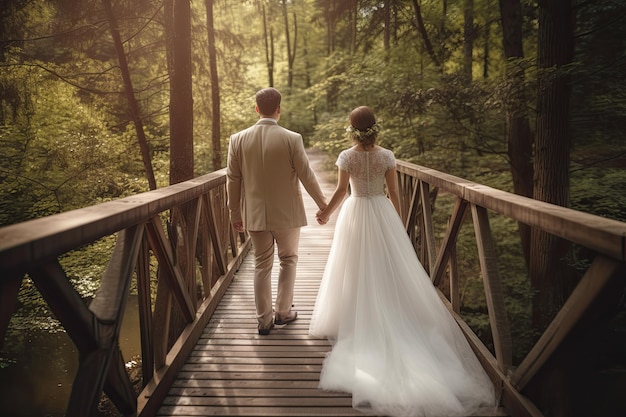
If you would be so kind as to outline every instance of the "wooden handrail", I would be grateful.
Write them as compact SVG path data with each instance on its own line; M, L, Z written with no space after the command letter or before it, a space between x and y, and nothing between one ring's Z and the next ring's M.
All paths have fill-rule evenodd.
M80 352L79 366L67 410L66 416L92 416L104 391L119 410L126 414L152 415L184 360L196 342L250 247L250 240L243 235L236 235L231 225L226 206L225 170L220 170L179 184L101 204L1 228L0 233L0 289L2 306L0 310L0 344L4 339L10 318L15 309L19 287L24 276L29 275ZM109 235L117 235L117 242L93 300L87 305L72 286L58 259L62 255ZM118 345L118 336L133 275L137 277L144 391L137 396L128 377ZM155 259L159 266L158 277L151 276L150 259ZM150 281L158 281L156 299L152 301ZM197 280L195 275L199 268L202 276Z
M220 170L188 181L152 191L100 204L0 228L0 264L3 269L23 269L28 265L48 257L55 257L78 247L150 219L165 211L206 194L213 189L225 185L225 170Z
M418 179L425 183L456 196L467 202L493 211L504 215L520 222L588 248L622 262L626 261L626 227L625 223L570 209L517 195L476 183L428 168L404 162L398 161L398 170L401 174Z
M225 169L176 185L73 211L0 228L0 343L3 339L15 308L19 287L25 274L29 275L71 337L81 354L81 363L68 408L67 416L89 415L104 391L125 414L152 415L202 331L250 247L250 239L233 232L226 206ZM515 195L414 164L398 161L398 177L407 232L436 286L447 272L450 279L450 301L441 294L494 383L501 388L501 402L512 416L541 416L540 412L521 392L580 319L601 289L617 271L623 269L626 257L626 224ZM511 336L504 306L494 241L489 224L489 213L497 213L595 251L598 255L573 294L516 370L511 365ZM495 356L458 316L460 299L456 263L456 241L465 215L472 215L488 307ZM110 235L117 235L117 243L94 300L87 306L69 282L57 258L73 250ZM144 389L137 398L124 370L117 340L130 280L133 275L137 277ZM446 225L437 225L446 232L440 242L436 240L431 201L433 193L447 193L456 200ZM150 294L150 283L158 281L156 300ZM151 259L159 263L158 277L151 271Z
M425 167L398 161L398 176L407 232L422 262L429 267L434 285L439 284L447 268L450 275L450 301L440 294L459 324L495 385L501 388L501 402L512 416L543 416L536 406L521 393L530 379L537 374L569 333L584 317L585 313L604 287L626 268L626 223L608 219L520 196L479 184ZM489 212L496 213L594 251L595 259L573 292L531 350L516 368L511 365L512 341L497 264L497 256L489 222ZM459 289L455 258L456 240L467 206L471 212L487 304L495 356L459 317ZM447 230L439 246L433 239L433 220L430 193L434 188L438 194L447 193L457 200L447 224L442 228Z

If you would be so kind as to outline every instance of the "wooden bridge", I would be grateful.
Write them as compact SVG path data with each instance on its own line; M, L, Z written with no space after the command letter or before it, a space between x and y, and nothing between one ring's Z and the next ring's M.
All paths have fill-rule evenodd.
M265 337L257 336L252 293L252 269L249 238L233 233L225 203L225 170L221 170L180 184L134 196L0 229L0 341L4 338L24 275L28 274L70 336L81 356L69 401L66 416L92 416L104 391L122 415L273 415L357 415L347 394L321 392L316 388L322 361L329 343L307 336L308 323L332 236L332 225L318 226L313 220L314 204L307 200L311 226L303 229L294 308L299 311L299 319ZM543 416L525 390L579 323L589 319L590 307L615 283L623 288L626 253L626 224L524 198L412 164L400 162L398 167L406 229L434 283L447 282L445 301L495 385L499 398L499 408L481 410L475 415ZM585 274L546 330L519 363L512 362L512 340L497 262L497 243L491 233L490 214L512 219L589 249L595 255ZM471 214L489 316L491 336L488 348L460 317L460 289L455 247L460 229ZM108 236L115 236L117 242L95 298L87 306L69 282L59 259L65 254ZM140 392L134 391L118 347L118 337L132 279L136 280L140 304L142 379ZM451 211L442 225L434 220L431 197L434 191L450 200ZM328 196L335 186L325 182Z

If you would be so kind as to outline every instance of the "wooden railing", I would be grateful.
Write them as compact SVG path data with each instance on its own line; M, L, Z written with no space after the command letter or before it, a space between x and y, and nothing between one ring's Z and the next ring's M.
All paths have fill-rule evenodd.
M4 341L9 321L15 309L18 291L26 274L30 277L75 344L79 354L79 367L73 384L66 415L80 417L96 415L96 407L104 391L123 415L152 415L201 333L250 247L249 239L234 234L226 206L225 171L221 170L177 185L81 209L2 228L0 232L0 341ZM96 295L90 303L86 303L72 286L59 260L62 255L109 235L117 235L116 244ZM140 322L143 390L138 397L129 378L119 347L118 338L133 276L137 282ZM155 283L157 288L154 303L151 287ZM152 264L159 263L155 274Z
M225 195L225 171L221 170L180 184L102 204L6 227L0 229L0 340L4 340L9 321L15 309L18 290L26 273L31 278L75 344L80 354L80 363L67 409L67 417L92 415L103 391L124 415L152 415L202 331L250 246L249 239L234 233L229 221ZM625 265L626 224L543 203L494 189L426 168L399 161L398 171L407 231L436 286L444 276L449 277L449 300L443 297L500 393L501 403L512 416L542 416L541 411L521 393L528 382L543 366L604 287ZM496 245L490 229L489 212L497 213L591 249L596 253L593 263L552 323L519 365L512 365L512 342L497 264ZM489 315L493 346L493 354L460 317L460 293L455 254L458 235L468 207L472 216ZM95 298L87 304L70 284L58 258L69 252L110 235L117 235L117 242ZM132 276L137 280L141 332L143 391L137 396L128 377L118 346L118 337ZM432 197L434 190L454 199L454 208L442 226L433 222ZM150 287L155 283L157 287L154 303ZM435 230L446 230L438 241Z
M536 405L521 393L533 377L537 375L575 326L585 319L586 312L610 281L622 286L626 268L626 223L615 221L515 195L420 166L398 161L398 173L406 228L421 261L429 272L434 285L439 285L444 275L449 278L448 297L442 297L457 320L496 387L501 387L500 402L511 416L543 416ZM498 266L497 246L491 231L489 213L501 215L588 249L595 254L593 261L571 294L553 320L519 364L512 364L512 349L513 343ZM468 208L470 209L487 305L493 345L492 353L460 317L460 289L456 255L457 240ZM453 208L443 225L433 223L433 200L441 200L443 194L454 200ZM437 241L435 229L438 225L438 230L444 230L442 238ZM583 363L587 358L579 358ZM560 387L553 387L556 392Z

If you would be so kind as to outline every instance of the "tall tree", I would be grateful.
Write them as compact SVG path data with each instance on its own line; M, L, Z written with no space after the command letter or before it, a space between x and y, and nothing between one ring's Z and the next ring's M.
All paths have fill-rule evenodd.
M463 66L462 72L464 81L471 84L472 78L473 52L475 35L474 14L474 0L464 0L463 8L464 14L464 27L463 34L464 32L463 49Z
M170 78L170 103L169 107L170 127L170 185L192 179L194 175L192 71L191 58L191 15L190 0L165 0L164 13L168 66ZM170 239L176 250L176 261L184 276L188 279L187 284L192 287L192 270L195 266L190 248L194 246L190 239L191 234L185 233L189 216L189 206L182 206L171 210L168 230ZM169 321L170 326L158 326L157 332L170 331L167 335L159 335L168 341L168 346L172 346L184 327L184 319L179 309L171 309L171 294L159 290L163 296L155 301L155 316L160 320ZM166 279L162 276L167 273L164 269L158 269L159 285L165 285Z
M138 106L133 86L129 68L116 17L112 8L111 0L101 0L106 15L109 23L111 33L114 43L123 80L125 94L129 107L130 117L134 125L142 156L143 163L150 189L153 190L157 188L156 182L151 160L150 152Z
M265 48L265 52L266 64L268 72L268 86L273 87L274 85L274 62L275 58L274 51L274 44L273 31L271 25L269 25L269 32L268 29L268 24L266 12L265 5L262 5L263 33L264 44Z
M534 183L533 198L562 206L569 206L569 185L570 151L572 142L571 133L569 128L571 84L567 66L571 64L574 56L573 15L571 0L540 0L539 5L538 54L537 64L539 72L534 167ZM568 295L570 288L565 261L569 246L567 242L534 228L531 232L531 257L530 270L531 284L535 290L533 304L533 324L539 328L543 328L549 323Z
M524 68L521 63L524 57L522 27L523 21L521 4L520 0L500 0L501 22L503 37L503 48L506 64L506 76L513 89L513 93L508 95L509 99L506 104L508 156L513 182L514 193L531 198L533 192L533 164L532 159L533 137L530 127L527 109L528 99L526 95ZM527 266L530 261L530 229L527 225L520 223L519 227L523 250Z
M490 50L490 44L491 26L493 22L488 18L485 23L484 30L483 41L483 79L487 80L489 77L489 72Z
M293 13L294 30L293 31L294 37L293 41L293 45L291 44L290 29L287 6L287 0L282 0L281 4L282 8L282 12L284 20L286 43L288 71L288 86L290 90L293 86L293 82L294 64L296 55L297 47L297 39L298 31L296 14Z
M357 0L316 0L317 7L321 9L325 23L326 33L326 40L327 56L333 55L337 47L337 26L343 13L354 9ZM352 28L352 24L348 27Z
M221 135L220 131L221 127L220 122L221 118L220 99L220 90L217 63L217 59L215 39L215 34L213 10L214 0L205 0L206 17L207 23L209 60L211 84L212 110L212 135L211 135L213 154L213 171L222 168Z
M391 0L384 0L384 24L385 22L384 29L384 38L383 43L385 51L389 51L391 43Z
M324 8L324 15L326 22L326 34L327 52L327 56L330 56L335 50L335 41L336 25L337 15L335 10L336 6L336 0L329 0L327 1L322 1Z
M352 0L352 6L349 11L350 26L349 51L352 54L356 53L357 45L358 30L359 2L358 0Z
M322 16L325 23L326 35L326 43L327 57L331 58L337 51L339 54L341 45L338 41L338 35L344 35L344 39L352 40L353 19L349 17L347 26L349 31L347 35L343 32L338 34L338 24L344 12L351 12L355 6L355 0L346 1L334 0L317 0L316 2L321 11ZM345 67L341 61L338 63L334 60L326 60L325 78L331 82L326 83L326 105L328 110L333 111L337 109L339 92L341 87L340 82L335 76L345 72Z
M172 26L171 52L172 64L170 75L170 185L193 178L194 174L193 153L193 109L192 86L191 43L191 13L189 0L165 0L173 2L172 15L166 18L171 18Z
M438 67L440 66L440 61L437 56L434 49L426 28L422 14L420 5L417 0L412 0L415 18L415 22L414 23L418 31L422 38L425 47L427 52L434 64Z

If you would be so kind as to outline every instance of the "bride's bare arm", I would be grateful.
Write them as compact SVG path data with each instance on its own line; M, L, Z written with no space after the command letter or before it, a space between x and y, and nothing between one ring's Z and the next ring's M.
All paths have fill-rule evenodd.
M385 176L387 187L389 193L389 197L399 216L402 218L400 203L398 181L395 167L386 171Z
M338 168L338 182L334 193L330 201L324 210L319 211L317 215L318 222L322 223L322 224L327 222L330 216L341 203L344 199L347 193L349 182L349 178L350 176L348 172Z

